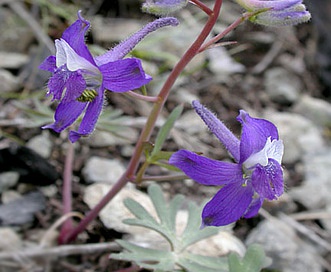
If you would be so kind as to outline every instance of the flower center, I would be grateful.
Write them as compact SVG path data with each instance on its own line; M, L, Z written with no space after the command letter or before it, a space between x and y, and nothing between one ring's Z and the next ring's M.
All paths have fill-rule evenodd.
M84 90L82 94L77 98L77 101L85 103L86 102L91 102L95 99L98 94L97 91L96 91L92 89L87 89L85 90Z

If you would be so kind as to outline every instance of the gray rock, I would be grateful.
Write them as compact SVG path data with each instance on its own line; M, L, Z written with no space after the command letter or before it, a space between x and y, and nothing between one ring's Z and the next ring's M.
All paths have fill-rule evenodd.
M138 134L136 130L132 128L127 127L123 127L118 131L116 135L112 133L104 131L97 130L85 141L92 147L99 148L103 147L107 147L117 145L126 145L135 142L138 136Z
M224 77L225 82L230 74L237 73L242 73L246 70L245 66L233 60L224 47L217 47L207 51L209 60L209 67L210 69L215 75Z
M276 68L270 69L266 71L264 82L267 93L272 100L280 104L291 104L297 101L299 97L299 94L302 88L301 82L295 74L293 74L282 68Z
M20 237L10 228L6 227L1 227L0 230L0 238L1 236L0 243L0 251L11 251L16 250L22 247L22 241Z
M0 68L13 69L18 69L22 67L23 65L27 63L29 59L28 56L23 54L11 52L2 52L4 51L0 52Z
M9 172L5 172L0 174L0 194L9 188L14 187L17 183L19 179L19 173L11 171Z
M127 198L131 198L138 202L145 207L147 211L155 215L154 209L150 199L145 193L139 191L134 188L124 187L113 199L110 203L103 208L99 215L100 219L104 224L107 228L114 229L117 231L125 233L136 233L141 235L144 234L144 229L140 227L130 226L123 223L122 220L133 217L129 210L124 206L123 201ZM112 186L107 184L103 184L97 183L88 186L85 191L84 196L84 202L92 209L102 198L102 197L108 193Z
M116 182L121 175L125 172L125 167L118 160L114 160L98 157L90 157L86 163L82 171L84 177L87 182L96 182L112 184Z
M101 221L109 228L127 234L126 240L135 244L146 247L158 249L168 249L168 244L162 236L156 232L145 228L127 225L122 222L125 219L132 218L134 217L126 207L123 202L126 198L131 198L139 203L155 218L157 218L153 205L148 195L131 187L131 188L126 187L102 210L99 216ZM225 228L216 235L201 241L189 247L190 252L197 254L212 256L220 256L228 253L232 251L236 252L242 256L245 251L245 247L241 241ZM92 209L111 188L111 185L101 184L92 184L86 188L84 196L84 202ZM177 216L176 229L178 233L182 233L186 225L188 214L187 210L180 210Z
M306 117L312 121L317 125L324 127L326 127L331 126L331 103L321 99L315 98L312 97L307 95L303 95L295 105L293 109L293 111L298 113Z
M0 70L0 81L1 83L0 88L0 92L6 92L17 91L20 86L20 83L18 79L9 72L7 70L1 69Z
M331 207L331 197L330 199L331 191L331 148L329 147L317 154L305 156L303 161L304 165L304 180L302 184L298 187L292 188L289 192L293 199L299 202L309 209L319 209L327 207Z
M271 220L263 220L248 236L246 242L247 245L256 243L262 245L265 251L267 256L271 258L273 262L269 268L284 272L321 272L324 270L318 261L319 257L317 252L314 250L313 246L304 241L299 238L293 229L281 221L273 219Z
M4 205L0 205L0 226L7 226L11 225L18 226L33 222L34 214L39 211L45 209L46 201L44 196L39 192L32 192L25 195L20 198L10 202Z
M37 153L44 158L49 158L51 154L53 145L49 137L49 132L47 131L43 131L43 133L30 139L27 143L27 147L28 147Z
M263 117L272 122L276 125L279 131L280 137L283 140L285 148L284 152L283 163L293 163L302 159L304 155L308 154L312 154L316 153L325 148L325 143L322 137L321 131L309 120L304 117L294 113L278 112L272 112L268 111L263 114Z
M104 18L100 16L96 16L91 20L91 25L93 26L91 30L94 38L97 43L104 43L117 42L121 41L125 39L130 35L141 28L143 24L141 21L133 19L109 18Z

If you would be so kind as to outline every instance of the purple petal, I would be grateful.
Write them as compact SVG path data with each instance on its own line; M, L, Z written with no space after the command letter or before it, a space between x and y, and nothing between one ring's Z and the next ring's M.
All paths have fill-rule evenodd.
M269 162L267 166L263 167L261 165L257 165L256 169L252 172L252 184L256 192L262 197L271 200L276 199L283 194L284 189L283 178L283 174L282 169L279 163L275 160L269 158Z
M185 150L180 150L172 155L168 162L173 165L174 165L180 169L188 176L194 180L201 184L208 185L223 185L242 181L242 171L240 165L232 163L219 161L210 159L196 154L192 152Z
M303 10L305 11L279 10L281 11L272 11L264 12L259 14L251 20L252 22L263 25L268 26L283 26L296 25L301 23L308 22L311 18L311 14L307 11ZM300 5L303 6L305 5Z
M302 0L273 0L269 1L265 0L237 0L238 4L250 11L254 11L256 10L268 8L272 8L274 10L282 10L302 2Z
M59 104L56 110L55 115L55 122L52 124L41 127L44 129L52 129L58 133L62 131L76 121L76 120L84 110L87 104L88 103L84 103L80 102L73 100L75 101L66 102L66 103L62 102Z
M94 59L93 58L85 43L85 35L90 26L90 23L81 16L81 11L79 11L77 15L78 15L78 20L77 20L70 26L65 30L62 36L62 40L63 39L74 49L76 53L87 60L91 63L95 65Z
M222 226L227 225L236 221L241 218L251 203L254 192L250 184L244 185L240 183L235 183L227 185L218 191L218 193L208 202L204 208L202 213L203 223L204 226Z
M242 125L242 133L240 145L240 164L247 160L248 157L254 153L261 151L264 147L268 138L271 137L271 141L278 138L278 133L277 129L274 124L266 120L257 118L253 118L249 116L249 114L242 110L240 110L240 113L237 119Z
M124 92L139 88L144 85L151 81L152 78L150 76L146 75L141 65L140 60L133 58L128 59L120 60L113 62L108 63L101 66L99 68L103 76L103 84L105 88L111 91L116 92Z
M55 56L50 56L48 57L40 64L39 69L48 71L53 73L57 69L56 64L56 60Z
M80 137L85 136L86 136L92 133L95 128L96 123L98 119L102 109L104 98L104 89L102 85L98 91L98 94L92 102L89 102L85 114L81 123L79 127L78 131L70 131L69 136L70 141L72 142L76 142Z
M57 70L49 80L48 82L48 86L49 90L47 94L48 95L53 95L53 100L60 100L62 97L63 92L65 88L66 83L69 77L71 72L68 71L60 68L60 69Z
M115 61L121 59L127 55L145 36L154 31L162 27L169 26L175 26L179 24L178 19L170 17L164 17L166 18L161 18L149 23L144 27L119 44L111 50L102 55L95 58L95 61L99 67L100 66L109 62Z
M231 154L237 162L239 162L240 156L239 150L240 142L238 138L234 136L232 132L212 113L206 108L202 105L201 105L199 101L193 101L192 104L195 110L211 131L221 142L225 147Z
M244 214L244 218L249 218L253 217L257 214L263 203L264 199L265 198L259 197L258 198L254 198L252 202L250 204L247 210Z
M62 100L64 102L68 102L72 100L76 100L83 92L86 88L86 83L82 75L78 72L72 72L74 73L70 73L68 80L66 82L66 91L65 95Z

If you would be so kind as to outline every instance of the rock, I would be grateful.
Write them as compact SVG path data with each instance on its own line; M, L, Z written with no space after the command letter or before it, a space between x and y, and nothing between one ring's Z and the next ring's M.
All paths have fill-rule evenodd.
M84 177L87 182L98 182L103 183L114 184L120 177L125 171L125 167L123 165L119 160L113 159L109 159L98 157L90 157L87 161L82 171Z
M8 172L5 172L0 174L0 193L1 193L10 188L15 186L17 183L19 179L19 173L12 171Z
M325 148L325 143L319 130L314 124L314 123L304 117L294 113L278 112L272 112L268 111L263 114L264 118L272 122L277 126L280 136L284 143L285 148L284 152L283 163L293 163L302 159L305 154L313 154Z
M168 244L162 236L156 232L145 228L127 225L122 222L125 219L132 218L134 217L125 206L122 202L127 198L131 198L139 203L155 218L157 218L153 205L148 195L133 188L128 188L126 187L100 212L100 220L104 223L107 228L115 229L116 231L129 234L124 238L130 242L141 246L158 249L168 249ZM220 233L207 239L201 241L189 247L190 252L203 255L214 256L221 256L228 253L233 250L242 256L244 254L245 250L243 243L224 228ZM110 190L111 186L104 184L94 184L87 187L84 196L84 200L91 209L97 204L106 193ZM180 210L177 215L176 228L178 234L182 233L186 225L188 214L187 210Z
M231 252L235 252L241 256L244 256L246 249L244 244L236 237L230 232L224 230L215 235L200 241L190 246L188 249L191 253L206 256L216 257L219 256L225 256Z
M307 95L303 95L295 105L293 109L293 111L300 114L304 116L316 124L322 127L330 127L331 125L331 103L321 99L315 98L312 97Z
M27 55L19 53L9 52L2 52L4 51L0 52L0 68L13 69L18 69L22 67L23 65L27 63L29 59Z
M319 209L331 206L331 201L330 197L331 193L331 148L329 147L317 154L305 156L303 161L304 165L304 180L300 187L291 188L289 193L293 199L299 202L309 209Z
M134 217L129 211L124 205L123 201L127 198L131 198L143 205L147 211L155 215L154 209L150 199L145 193L139 191L134 188L124 187L114 198L99 214L100 219L107 228L113 229L119 232L126 233L144 235L148 231L144 228L127 225L122 222L122 220ZM84 194L84 202L92 209L111 188L111 186L107 184L103 184L97 183L98 184L93 184L87 187Z
M17 250L22 247L22 241L20 237L10 228L4 227L0 227L0 238L1 236L0 243L0 252L3 251L12 251Z
M135 142L138 136L138 134L136 130L132 128L126 127L124 127L119 130L116 134L104 131L96 130L86 141L91 147L98 148L107 147L117 145L126 145Z
M9 92L16 91L19 89L20 85L20 83L18 79L9 72L7 70L1 69L0 70L0 81L1 83L0 88L0 92Z
M143 23L139 20L124 18L126 19L116 18L106 18L99 16L95 16L91 21L92 28L91 29L94 38L97 43L110 43L122 41L132 34L137 31L142 27Z
M271 220L264 220L255 228L252 231L247 237L246 244L248 245L256 243L262 245L265 251L266 255L272 259L272 264L268 269L286 272L322 272L323 268L318 261L320 257L312 245L302 240L298 237L293 229L281 221L273 219Z
M2 204L4 204L4 205L19 199L23 197L22 196L21 193L17 192L17 190L7 190L2 193L1 198Z
M194 110L187 110L176 122L176 128L179 128L185 131L189 134L192 135L200 133L202 131L207 131L205 124L203 123L197 114Z
M299 96L302 86L301 82L296 75L289 72L282 68L278 67L267 70L264 81L266 91L270 98L274 101L280 104L292 104L298 100Z
M35 37L31 27L23 21L21 17L13 12L7 5L6 9L3 5L0 11L0 51L22 52L26 51L33 41L34 41Z
M36 136L30 139L27 143L27 147L28 147L37 153L44 158L49 158L51 154L53 145L49 137L49 132L47 131L43 131L41 135Z
M233 60L224 47L217 47L207 51L208 55L209 63L209 67L212 72L218 77L220 76L224 77L224 81L227 81L229 75L235 73L242 73L246 70L245 66Z
M11 226L9 225L18 226L33 222L34 217L35 213L45 209L46 201L44 196L40 192L36 191L37 192L32 192L25 195L18 199L12 201L4 205L0 205L0 225L3 226Z
M34 151L29 148L12 143L6 148L0 149L0 171L15 171L19 173L20 177L19 182L22 182L37 185L43 186L52 184L60 177L54 166L49 163L49 161L42 157Z

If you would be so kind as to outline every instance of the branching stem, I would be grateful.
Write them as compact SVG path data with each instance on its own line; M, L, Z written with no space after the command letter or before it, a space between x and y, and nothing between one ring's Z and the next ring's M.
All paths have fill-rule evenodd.
M152 110L136 144L136 146L126 171L119 179L115 185L111 189L102 199L86 216L75 228L68 232L66 236L61 239L60 243L67 243L75 239L79 233L83 231L89 223L97 217L99 213L112 199L129 181L134 179L134 176L138 168L143 150L144 143L148 141L151 135L158 117L167 99L173 85L180 74L195 55L199 53L199 49L212 30L218 18L222 4L222 0L215 0L213 10L200 34L173 69L159 93L158 97L158 101L154 103Z

